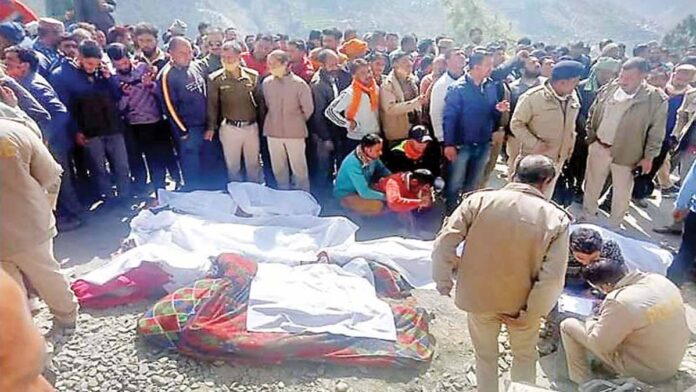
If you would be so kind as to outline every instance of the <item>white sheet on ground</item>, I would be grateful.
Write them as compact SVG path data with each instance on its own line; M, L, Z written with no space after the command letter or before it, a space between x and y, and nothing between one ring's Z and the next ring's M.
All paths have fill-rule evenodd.
M318 216L321 210L321 207L313 196L309 193L302 191L282 191L276 190L254 183L239 183L233 182L228 184L227 189L229 193L242 210L248 214L255 216L284 215L309 215Z
M227 194L223 192L203 191L195 191L187 193L181 192L175 192L159 189L157 195L159 206L163 207L168 206L176 211L202 217L208 219L219 220L234 216L238 206L237 202Z
M587 224L573 225L573 228L585 227L592 228L599 231L605 240L610 239L616 241L621 249L625 261L629 269L633 270L637 269L646 272L650 272L665 275L673 259L672 253L652 243L638 240L623 236L610 230L595 225Z
M365 279L343 270L339 266L328 264L317 264L291 267L279 264L260 264L256 275L251 285L247 318L247 330L256 332L317 333L329 333L352 337L369 338L396 341L396 331L392 311L388 304L378 299L373 286Z

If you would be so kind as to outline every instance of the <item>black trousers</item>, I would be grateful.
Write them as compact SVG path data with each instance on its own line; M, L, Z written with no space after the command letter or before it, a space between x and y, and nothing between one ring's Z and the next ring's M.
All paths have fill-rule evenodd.
M655 189L654 179L664 162L669 151L669 146L663 145L659 155L653 159L653 164L650 172L636 177L632 197L635 199L643 199L649 197Z
M696 213L692 211L688 215L685 221L684 229L682 237L682 241L679 252L674 259L672 264L668 270L667 275L671 280L677 284L680 284L687 280L687 275L696 258Z
M137 161L142 164L142 168L131 166L131 173L136 183L145 184L148 171L150 178L150 183L157 189L165 187L166 170L169 169L171 175L175 180L180 179L179 170L174 153L173 145L171 139L169 125L167 122L162 121L151 124L135 124L130 126L130 135L132 139L133 147L140 151L139 156L131 156L131 151L129 148L129 161ZM144 153L145 161L142 158Z
M588 146L584 139L584 137L579 134L576 139L573 153L567 164L564 167L562 175L568 182L568 184L575 194L582 194L582 187L585 177L588 154Z

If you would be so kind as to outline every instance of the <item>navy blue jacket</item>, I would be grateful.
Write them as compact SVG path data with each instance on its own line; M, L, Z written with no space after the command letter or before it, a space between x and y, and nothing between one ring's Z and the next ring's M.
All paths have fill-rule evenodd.
M122 93L114 77L104 78L100 74L89 75L73 62L65 62L51 73L50 81L54 88L59 98L66 106L71 116L70 131L80 131L88 138L93 137L111 135L123 132L123 126L118 109L117 104L121 97Z
M207 82L204 69L201 65L194 61L186 68L175 67L171 62L163 68L158 77L158 88L164 111L170 121L174 134L180 137L192 130L201 131L205 129L207 121Z
M73 134L68 132L68 127L70 119L66 106L59 99L54 89L44 77L35 72L31 72L22 79L18 81L26 90L30 92L33 96L49 113L51 117L51 121L42 129L44 136L48 143L52 148L67 148L72 144Z
M443 117L444 137L444 146L455 146L473 143L486 143L490 142L492 134L496 128L501 116L496 107L497 103L502 99L501 92L496 83L491 80L484 81L481 86L477 86L470 77L466 74L449 87L446 97Z

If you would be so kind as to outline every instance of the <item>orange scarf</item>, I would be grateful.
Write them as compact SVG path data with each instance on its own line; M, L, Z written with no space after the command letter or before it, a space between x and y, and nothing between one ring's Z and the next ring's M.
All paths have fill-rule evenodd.
M352 83L353 93L352 100L346 112L346 118L351 121L355 119L361 100L363 92L368 94L370 101L372 111L377 111L379 103L378 94L378 88L376 83L373 78L370 85L366 86L356 79L354 78Z
M407 158L415 161L421 159L424 154L424 150L420 152L415 149L413 142L413 140L407 140L404 145L404 152Z

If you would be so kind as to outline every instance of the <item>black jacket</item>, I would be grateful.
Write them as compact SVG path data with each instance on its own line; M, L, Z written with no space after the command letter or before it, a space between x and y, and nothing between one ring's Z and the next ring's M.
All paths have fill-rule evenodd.
M314 111L309 121L310 128L310 132L317 135L322 140L334 140L341 137L345 137L347 130L336 125L327 118L324 113L326 109L342 90L340 87L338 77L334 77L328 74L328 72L322 69L315 76L310 85L314 102Z

